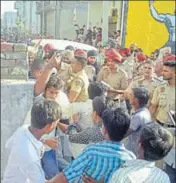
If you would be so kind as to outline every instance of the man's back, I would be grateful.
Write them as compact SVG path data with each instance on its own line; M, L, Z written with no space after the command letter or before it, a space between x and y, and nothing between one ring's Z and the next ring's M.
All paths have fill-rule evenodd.
M160 169L156 167L154 162L151 162L143 160L130 160L132 161L127 161L121 168L114 173L111 180L110 179L110 183L170 183L168 175Z
M105 142L92 145L88 146L83 153L68 166L63 172L68 182L71 182L79 178L78 182L82 182L81 178L85 173L89 175L90 175L97 180L100 180L103 175L105 179L105 183L107 183L112 175L113 172L118 169L121 164L122 164L127 160L135 159L135 155L129 151L125 149L123 145L120 143L105 141Z
M26 183L27 179L29 182L38 183L43 181L44 183L45 179L44 174L40 164L40 159L42 151L42 143L35 138L30 132L27 125L19 128L14 134L8 141L6 145L6 148L10 148L10 154L7 166L5 172L3 180L3 183L12 183L10 182L22 183L22 182Z

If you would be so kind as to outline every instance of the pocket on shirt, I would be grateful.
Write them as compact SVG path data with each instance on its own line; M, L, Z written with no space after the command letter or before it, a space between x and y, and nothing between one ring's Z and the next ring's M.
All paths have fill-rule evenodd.
M166 95L164 94L160 94L159 99L159 105L163 107L166 106L167 102L166 99Z

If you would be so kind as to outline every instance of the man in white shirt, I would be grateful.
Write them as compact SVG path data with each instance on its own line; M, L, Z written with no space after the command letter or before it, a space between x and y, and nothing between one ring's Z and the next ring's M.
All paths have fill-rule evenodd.
M155 123L150 123L145 126L141 133L140 137L138 141L138 145L137 149L138 153L138 158L137 160L127 161L126 162L123 166L114 173L110 182L111 183L164 183L170 183L170 181L168 175L163 171L155 166L155 161L157 161L163 159L168 154L171 149L173 145L174 139L171 133L167 130L159 125Z
M61 117L61 109L58 103L53 100L49 99L44 99L35 103L32 108L31 113L31 124L20 127L8 141L5 148L10 148L10 154L7 166L4 175L3 179L3 183L45 183L45 176L41 166L41 159L44 150L42 142L40 142L40 138L45 134L48 134L56 128L57 124Z

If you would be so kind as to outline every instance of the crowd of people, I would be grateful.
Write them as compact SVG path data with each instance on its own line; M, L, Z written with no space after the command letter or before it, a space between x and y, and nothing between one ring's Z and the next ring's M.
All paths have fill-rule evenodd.
M82 183L176 183L175 150L175 115L171 112L175 111L175 95L176 57L168 47L152 52L150 56L146 56L136 43L131 44L129 48L121 48L117 42L114 49L108 46L97 45L98 51L91 50L87 51L79 49L75 50L74 46L67 46L64 51L60 52L54 48L54 45L47 44L42 48L39 43L29 53L30 77L35 79L33 104L24 121L24 125L19 128L7 142L6 147L10 149L10 154L8 162L3 178L4 183L18 182L47 183ZM79 33L77 39L83 40L92 44L92 40L102 33L100 28L97 34L93 31L91 33L94 38L89 39L89 32L85 40ZM119 41L119 31L114 33L113 38Z
M81 27L77 24L75 24L76 30L75 29L76 35L76 37L74 41L91 45L96 47L100 47L98 46L102 45L102 28L100 27L95 26L92 28L85 29L86 26L84 24L83 27ZM115 48L115 45L120 45L121 37L121 31L119 30L117 31L112 32L114 33L108 32L108 40L106 44L108 43L111 48Z

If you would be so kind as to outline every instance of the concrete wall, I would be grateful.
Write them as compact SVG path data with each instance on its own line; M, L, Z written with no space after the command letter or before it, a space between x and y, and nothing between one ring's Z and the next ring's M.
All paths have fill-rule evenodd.
M1 80L1 179L7 163L9 154L9 150L5 148L5 144L9 138L10 137L11 137L18 127L20 127L24 122L25 117L32 104L33 90L33 84L35 84L31 82L19 81L13 81Z

